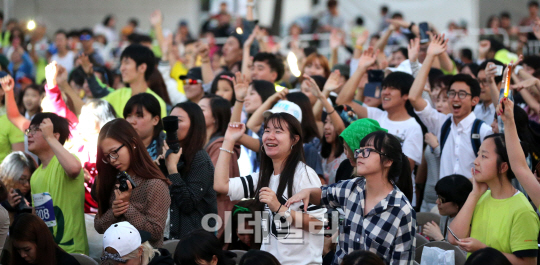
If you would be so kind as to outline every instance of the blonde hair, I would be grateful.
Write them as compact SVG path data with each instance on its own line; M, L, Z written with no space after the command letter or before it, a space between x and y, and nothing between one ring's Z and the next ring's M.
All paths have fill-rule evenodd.
M153 259L156 254L160 255L160 252L152 247L148 241L147 241L143 243L139 246L140 247L129 253L121 258L127 260L139 258L138 253L141 246L143 251L142 256L142 264L140 265L146 265Z
M19 181L21 176L26 168L30 171L30 175L34 172L37 167L36 163L32 157L28 155L21 151L15 151L6 156L0 165L0 179L4 184L8 191L16 185L14 184Z

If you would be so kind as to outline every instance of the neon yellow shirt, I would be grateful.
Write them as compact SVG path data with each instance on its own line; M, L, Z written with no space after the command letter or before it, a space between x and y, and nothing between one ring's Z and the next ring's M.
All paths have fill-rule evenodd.
M531 205L526 198L521 192L507 199L494 199L491 195L491 191L487 190L482 196L476 205L471 223L471 233L470 237L477 239L488 246L496 249L504 253L512 254L517 251L528 250L538 250L538 245L537 239L540 227L540 222L536 214Z
M118 117L123 118L123 111L125 106L127 102L132 96L132 92L131 88L120 88L109 94L103 98L107 101L112 105ZM161 117L167 116L166 105L162 98L160 97L154 92L151 89L147 88L146 92L154 96L159 101L161 108Z
M12 152L12 144L24 142L24 135L22 131L21 131L14 125L8 120L7 115L2 115L0 118L0 133L0 164L6 156Z
M183 86L183 82L184 81L180 80L179 76L187 74L188 70L185 66L184 64L179 61L177 61L172 68L170 72L170 77L177 81L177 88L180 93L185 94L185 92Z
M55 155L44 170L41 164L36 171L32 174L30 182L32 195L47 192L51 195L53 202L55 218L56 218L56 226L50 228L56 243L64 250L69 253L80 253L88 255L89 249L87 238L84 214L84 174L82 169L77 177L74 179L68 176Z

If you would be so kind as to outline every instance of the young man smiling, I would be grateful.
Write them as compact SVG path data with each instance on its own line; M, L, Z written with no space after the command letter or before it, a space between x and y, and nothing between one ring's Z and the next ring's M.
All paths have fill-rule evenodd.
M481 91L479 83L469 75L461 74L455 75L451 80L447 94L451 112L450 114L443 114L432 108L421 96L430 69L435 57L446 51L446 41L436 35L428 47L426 58L409 93L409 99L417 114L430 132L437 136L441 145L441 161L439 177L442 177L454 174L459 174L471 178L471 170L474 166L474 162L476 155L473 146L474 141L482 141L488 135L493 133L489 124L476 122L476 117L473 111L474 106L478 104ZM442 139L443 129L447 133L446 140L443 145ZM480 126L475 129L479 132L473 134L475 125Z
M284 63L274 54L264 52L260 52L255 55L253 59L253 65L251 71L251 76L252 80L261 80L270 82L276 85L276 91L281 91L285 87L279 86L276 82L280 81L285 71Z
M148 87L147 81L152 73L155 69L155 57L153 52L149 49L141 45L133 44L124 49L121 55L121 63L120 70L123 82L129 85L129 87L117 89L104 97L114 108L118 116L122 116L124 107L129 99L134 95L141 93L149 93L158 99L161 107L161 115L162 117L166 116L166 105L162 98ZM95 95L100 94L100 91L91 91Z
M336 100L336 104L351 106L358 116L359 119L364 118L370 118L378 121L381 127L386 129L400 140L402 144L403 152L408 158L412 169L421 162L422 156L423 135L421 127L415 119L409 115L405 106L408 100L409 89L415 79L409 74L401 72L394 72L390 74L383 80L381 93L382 105L384 111L373 107L367 107L353 101L355 91L359 84L362 77L367 71L368 68L376 62L377 53L373 53L373 48L369 48L361 57L357 69L346 84Z

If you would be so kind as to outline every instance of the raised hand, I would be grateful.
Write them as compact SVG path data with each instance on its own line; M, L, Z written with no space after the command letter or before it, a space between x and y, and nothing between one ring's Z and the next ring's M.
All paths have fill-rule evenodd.
M159 9L154 11L153 11L150 17L150 22L152 26L154 26L158 25L162 23L162 14L160 10Z
M45 75L47 84L49 89L50 89L56 86L57 85L56 80L56 79L58 72L57 65L56 61L52 61L52 62L48 64L45 68Z
M53 132L54 127L52 121L49 119L51 118L45 118L41 123L39 126L40 131L41 130L43 138L46 140L49 139L54 138L54 130Z
M539 81L538 80L537 78L530 78L510 86L511 89L514 89L519 92L520 90L524 88L526 89L535 85L537 84L535 83Z
M336 70L331 73L324 86L323 90L328 91L334 91L338 88L342 86L344 82L341 78L341 75L339 70Z
M284 100L288 99L286 97L289 92L290 91L286 88L285 87L282 91L274 93L274 94L267 99L267 100L271 100L271 102L276 102L280 100Z
M303 75L305 76L303 76L307 82L312 94L318 98L321 98L322 94L320 89L316 82L313 79L313 78L306 74Z
M429 34L431 38L431 42L428 48L427 53L428 55L437 56L441 54L447 50L447 46L448 40L446 39L447 40L444 39L445 35L444 34L440 35L434 35L429 32L427 33Z
M12 92L14 87L15 83L13 79L10 75L8 75L0 79L0 83L4 92Z
M493 83L494 81L495 76L497 72L497 68L495 64L493 62L489 62L486 66L485 71L486 79L488 82L489 83Z
M505 123L514 119L514 102L506 97L502 97L497 107L497 115L501 117L501 120Z
M224 136L224 140L225 140L236 143L244 134L246 130L245 124L237 122L232 122L234 123L230 123Z
M58 72L56 80L57 84L62 84L67 83L68 77L68 73L66 69L62 66L57 64Z
M93 74L93 65L86 54L82 53L78 58L79 63L86 74L89 75Z
M203 61L207 60L209 63L209 48L207 44L199 42L198 44L197 42L196 48L197 54L199 54L203 60Z
M249 85L249 81L247 77L240 72L236 72L238 73L235 73L235 79L233 79L234 89L236 99L240 101L244 101L246 94L247 96L247 92Z
M420 47L420 39L418 38L413 38L415 39L411 39L409 44L408 47L408 54L410 62L415 62L418 60L418 56Z
M375 63L379 52L378 48L374 53L373 47L370 47L366 50L365 50L359 60L358 66L364 68L364 70L365 70Z
M339 48L339 46L341 46L343 40L343 36L341 36L341 33L335 29L332 29L330 37L330 46L332 50Z
M357 37L356 41L355 46L364 46L364 45L367 41L369 38L369 31L367 29L362 32L362 33L357 35Z
M250 36L245 40L244 44L244 48L250 48L253 43L253 42L259 33L260 29L259 25L255 26Z

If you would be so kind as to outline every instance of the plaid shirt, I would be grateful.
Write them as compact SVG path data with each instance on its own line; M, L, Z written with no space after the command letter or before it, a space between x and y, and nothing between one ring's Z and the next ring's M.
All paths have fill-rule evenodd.
M366 179L362 178L356 178L351 180L344 181L322 188L321 204L326 207L342 208L345 214L340 226L339 243L333 263L337 265L341 263L344 256L356 250L366 250L375 253L383 259L386 264L413 264L415 251L414 242L416 227L416 213L402 192L395 186L388 196L377 204L368 214L364 216Z

